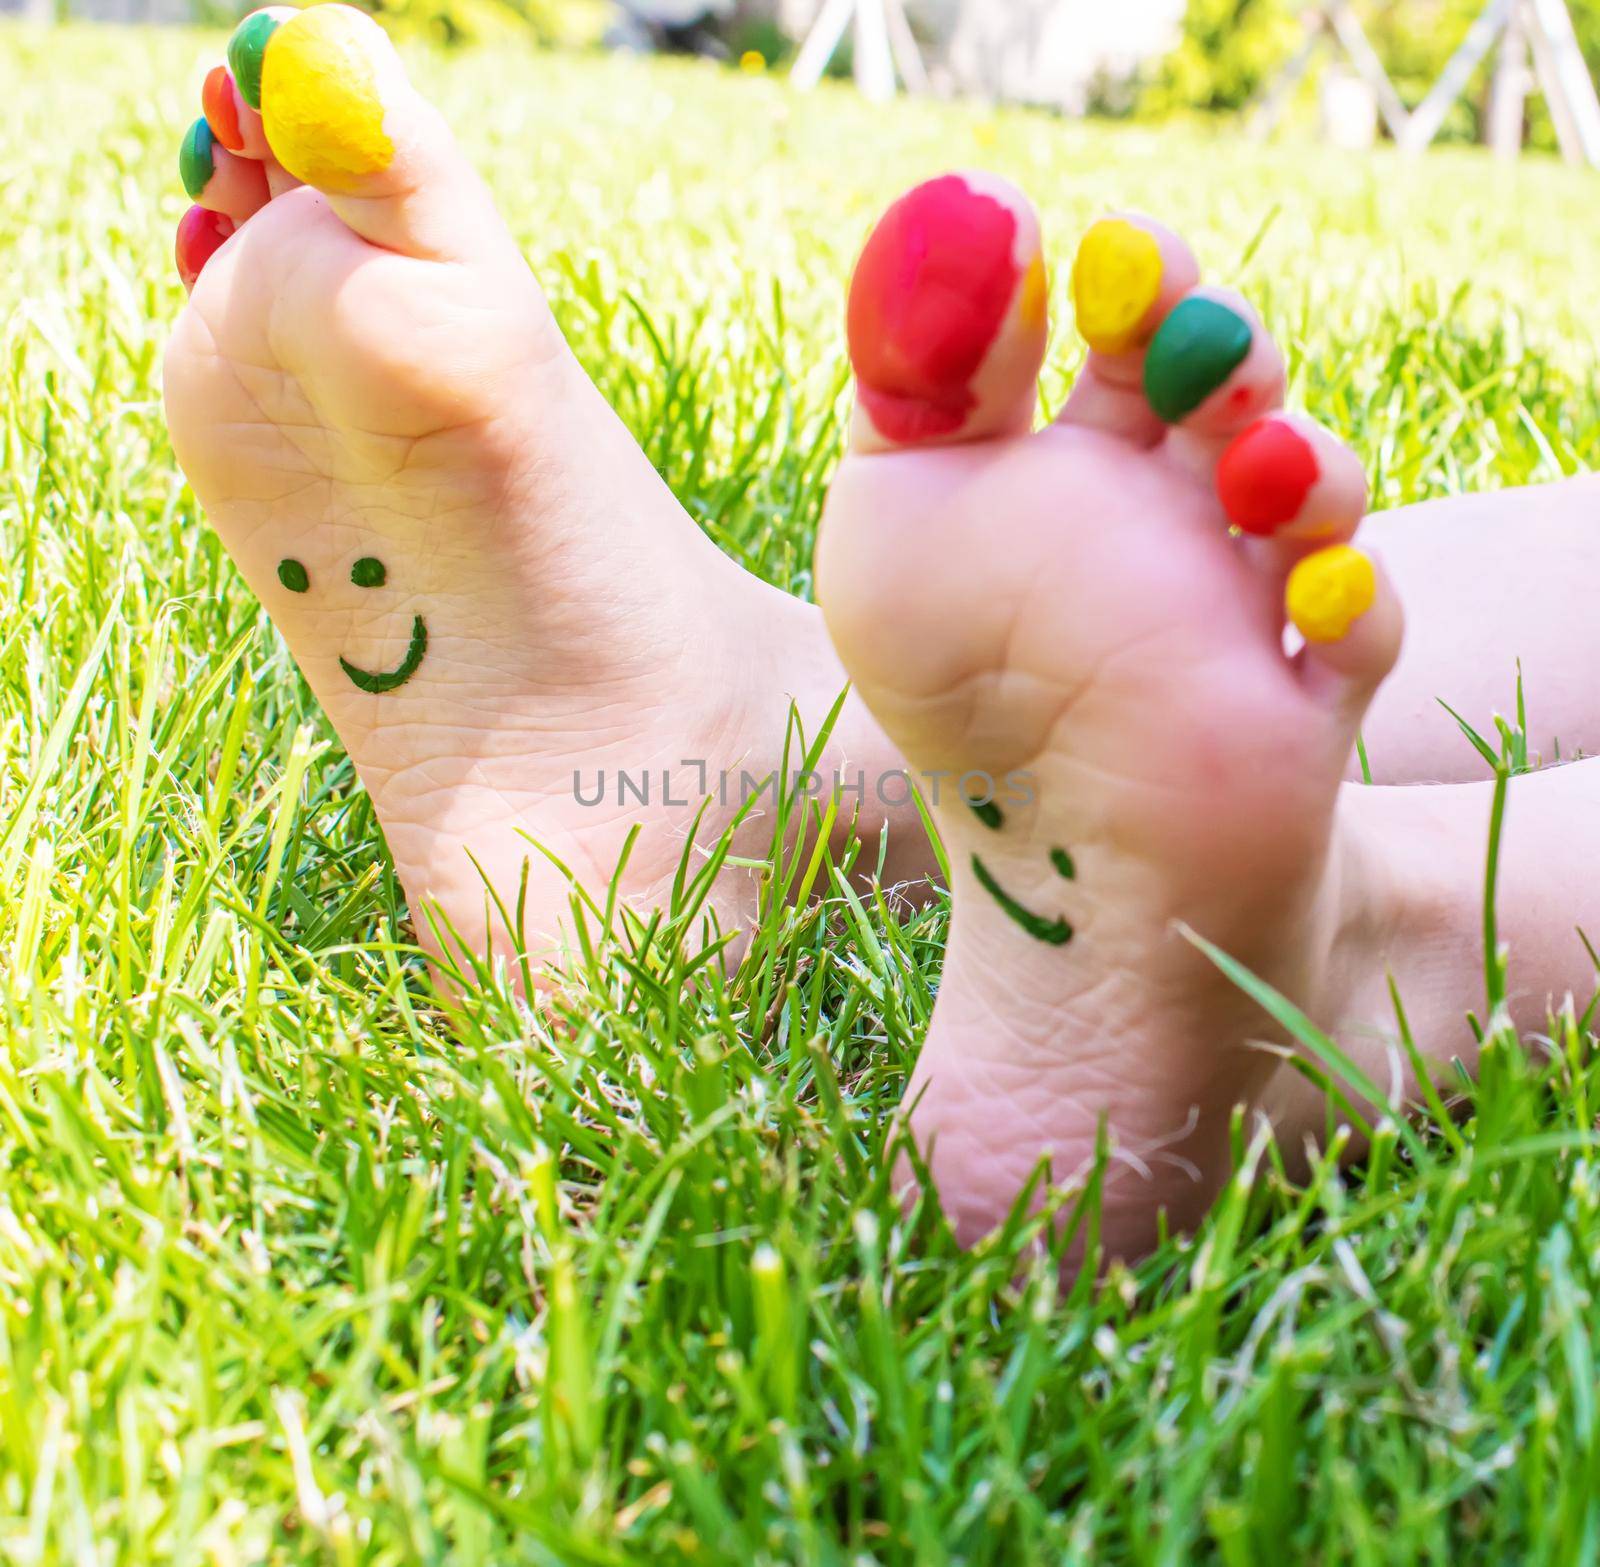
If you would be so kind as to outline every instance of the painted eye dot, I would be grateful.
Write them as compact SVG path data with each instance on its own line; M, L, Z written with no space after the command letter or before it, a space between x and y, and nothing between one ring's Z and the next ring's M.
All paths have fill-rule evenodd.
M309 582L308 573L302 563L294 559L284 559L278 565L277 574L282 585L290 591L302 594L308 590Z
M1004 821L1003 814L993 799L976 799L968 797L966 803L980 822L989 829L997 831L1003 827Z
M351 570L350 579L354 585L365 587L378 587L385 584L387 577L387 569L381 561L374 557L363 557L355 562Z

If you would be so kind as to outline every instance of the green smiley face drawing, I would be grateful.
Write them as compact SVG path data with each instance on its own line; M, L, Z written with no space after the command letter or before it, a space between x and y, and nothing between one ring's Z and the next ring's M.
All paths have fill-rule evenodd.
M419 667L427 650L428 636L426 625L421 615L413 616L412 633L407 651L400 664L391 670L376 672L360 668L341 656L339 665L358 689L376 694L394 690L409 680ZM387 579L387 568L376 557L363 557L356 561L350 572L351 583L364 588L382 587ZM310 586L309 573L300 561L286 558L279 563L277 574L281 584L291 592L306 593Z
M980 856L974 852L970 862L974 877L1006 914L1031 936L1049 945L1065 946L1075 934L1072 926L1064 917L1049 919L1035 913L1012 896L1003 888ZM1002 813L992 799L983 801L968 799L967 803L981 823L992 831L1000 831L1004 825ZM1049 857L1054 871L1065 880L1076 880L1076 867L1072 856L1064 848L1052 848Z

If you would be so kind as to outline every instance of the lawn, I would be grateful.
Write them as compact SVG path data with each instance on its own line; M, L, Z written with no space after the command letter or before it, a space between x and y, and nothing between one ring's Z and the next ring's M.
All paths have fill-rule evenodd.
M1018 1227L962 1255L929 1207L902 1218L887 1193L883 1150L939 977L945 910L908 917L839 890L798 911L773 898L746 964L728 977L671 952L597 951L556 1013L531 1016L489 975L449 1023L430 999L370 805L285 651L206 526L171 459L158 400L160 349L181 297L170 262L178 141L218 35L0 31L0 362L3 366L0 629L0 1560L21 1563L767 1564L1576 1560L1600 1557L1600 1187L1592 1128L1600 1090L1581 1020L1519 1042L1469 993L1492 1038L1459 1127L1380 1128L1368 1167L1291 1185L1258 1147L1201 1236L1064 1293ZM1538 160L1511 171L1467 151L1406 163L1246 145L1205 129L1088 126L927 103L874 112L842 90L799 101L778 82L689 67L498 54L414 61L474 150L582 358L687 505L729 554L799 594L844 408L841 287L874 210L911 180L951 165L990 165L1033 190L1059 255L1101 207L1137 204L1185 224L1217 276L1247 285L1290 350L1295 396L1355 441L1383 504L1552 478L1600 461L1591 281L1600 247L1600 181ZM1076 352L1063 332L1047 388L1059 400Z

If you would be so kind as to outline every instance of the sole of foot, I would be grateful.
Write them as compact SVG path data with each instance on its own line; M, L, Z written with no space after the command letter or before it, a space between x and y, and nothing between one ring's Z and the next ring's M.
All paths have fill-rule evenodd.
M1157 1237L1160 1212L1178 1229L1197 1223L1228 1173L1232 1107L1257 1105L1281 1062L1270 1021L1185 938L1184 926L1216 943L1296 1001L1312 1006L1339 982L1342 860L1353 851L1338 812L1340 782L1366 704L1399 653L1401 610L1378 565L1351 544L1367 497L1360 462L1315 423L1283 412L1284 363L1253 311L1234 293L1202 286L1193 253L1174 233L1136 213L1106 217L1084 236L1070 279L1078 326L1091 351L1059 419L1034 431L1049 295L1038 223L1021 193L987 176L953 175L918 188L892 207L869 240L852 283L848 327L858 390L852 445L828 501L817 553L818 596L834 643L860 694L919 774L944 784L931 804L952 865L954 912L942 987L908 1098L910 1131L960 1237L971 1243L1003 1221L1039 1173L1068 1187L1092 1169L1102 1129L1112 1150L1103 1196L1102 1239L1111 1254L1136 1255Z
M570 884L551 856L601 901L632 829L641 829L620 884L623 902L645 910L665 902L702 806L698 841L713 844L740 801L705 800L696 779L777 760L792 698L814 730L845 684L814 611L744 574L695 528L576 362L488 194L435 109L415 92L384 32L364 14L343 5L258 10L243 21L201 91L203 111L181 143L179 172L194 205L179 226L175 259L190 297L173 334L164 374L168 417L178 458L211 522L285 638L370 791L425 944L449 929L470 950L558 955L569 935ZM723 930L735 929L756 905L752 874L724 871L711 903ZM882 739L854 706L841 721L840 742L868 751ZM736 841L736 853L759 855L771 832L769 810L756 810ZM521 930L509 933L501 911L521 908Z

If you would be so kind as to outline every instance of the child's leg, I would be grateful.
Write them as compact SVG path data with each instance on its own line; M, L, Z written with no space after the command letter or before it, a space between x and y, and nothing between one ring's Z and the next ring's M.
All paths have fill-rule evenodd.
M1477 1048L1464 1016L1469 1007L1482 1014L1484 992L1482 902L1493 784L1479 783L1416 788L1346 786L1339 810L1346 848L1338 931L1309 1009L1315 1020L1332 1031L1377 1086L1399 1089L1400 1104L1417 1102L1400 1048L1387 983L1392 971L1413 1030L1427 1056L1444 1068L1455 1057L1474 1068ZM1550 1013L1572 995L1580 1012L1600 983L1579 932L1600 932L1600 758L1514 778L1509 785L1497 884L1498 937L1509 949L1509 1006L1523 1037L1545 1030ZM1292 1158L1324 1129L1324 1099L1298 1073L1279 1072L1261 1101Z
M1521 663L1532 745L1546 761L1600 753L1600 617L1593 609L1593 583L1600 578L1600 476L1588 475L1555 484L1443 500L1369 518L1363 534L1383 560L1408 610L1407 636L1398 665L1376 696L1362 726L1374 779L1388 784L1481 779L1484 765L1438 702L1441 698L1482 732L1492 734L1491 714L1514 712L1517 661Z

